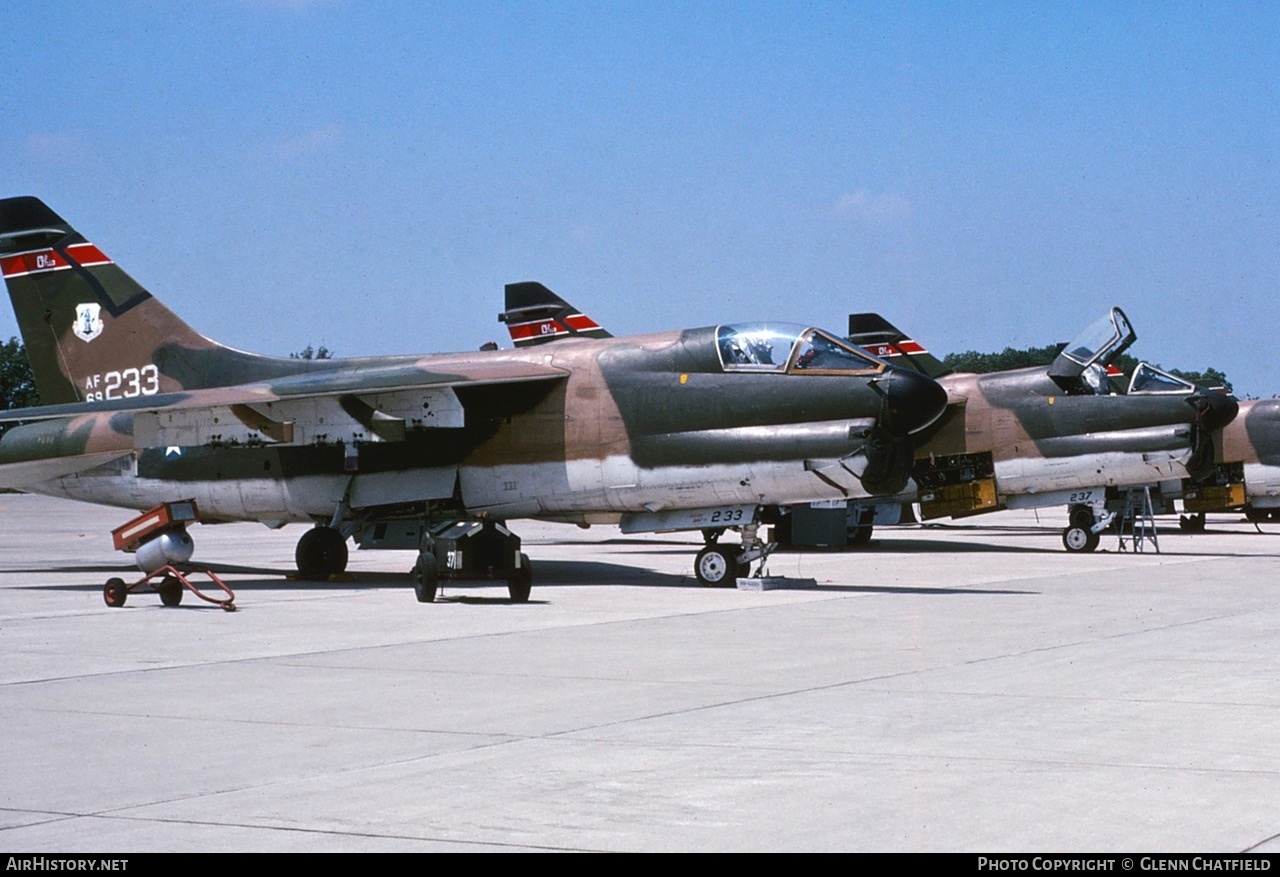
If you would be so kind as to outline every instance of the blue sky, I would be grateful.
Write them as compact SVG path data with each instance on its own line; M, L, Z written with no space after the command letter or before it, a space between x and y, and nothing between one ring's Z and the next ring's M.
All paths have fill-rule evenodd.
M0 130L0 195L37 194L204 334L240 348L279 354L322 342L343 355L470 349L506 333L496 321L504 282L537 278L620 334L763 317L843 328L849 311L878 310L938 353L1063 342L1112 304L1125 308L1140 335L1133 353L1170 367L1224 369L1242 394L1280 394L1280 306L1280 3L358 3L341 0L193 0L189 2L45 3L10 11L0 78L7 118ZM6 310L0 336L17 333Z

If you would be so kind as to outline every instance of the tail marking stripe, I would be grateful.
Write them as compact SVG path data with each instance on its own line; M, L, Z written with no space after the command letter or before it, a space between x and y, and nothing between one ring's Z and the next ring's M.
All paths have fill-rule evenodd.
M68 269L73 266L62 254L51 247L18 253L0 258L0 272L6 280L28 275ZM100 251L95 245L86 242L66 247L66 253L74 262L83 267L111 264L112 260Z
M882 359L893 356L905 354L927 353L926 349L915 340L905 340L896 344L876 344L864 345L863 349L869 353Z
M553 319L536 320L523 323L508 324L509 333L513 340L520 340L544 337L557 337L562 335L569 334L569 330L580 331L600 329L599 325L589 317L581 314L575 314L567 317L564 322L568 325L569 329L565 329L559 322Z

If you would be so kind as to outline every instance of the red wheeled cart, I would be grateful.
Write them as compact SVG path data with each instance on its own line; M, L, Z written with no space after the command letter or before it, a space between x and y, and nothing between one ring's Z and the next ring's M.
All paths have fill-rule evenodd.
M228 612L235 611L234 592L210 570L201 571L227 596L214 598L201 591L191 580L194 570L183 572L175 565L187 562L193 551L193 542L186 530L187 524L198 520L198 510L194 500L160 504L112 531L115 549L133 554L145 577L130 584L114 576L105 583L103 595L106 605L115 608L124 606L129 594L144 588L159 594L163 606L178 606L181 602L184 590L188 590L200 599L218 606Z

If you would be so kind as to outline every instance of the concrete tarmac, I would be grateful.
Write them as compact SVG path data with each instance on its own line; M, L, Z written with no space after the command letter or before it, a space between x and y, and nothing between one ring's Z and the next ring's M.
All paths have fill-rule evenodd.
M1066 510L1000 513L939 526L881 528L867 550L775 554L771 573L817 579L816 588L757 592L698 588L692 576L694 535L624 537L615 529L512 522L536 568L532 602L509 604L503 585L449 586L435 605L417 604L407 574L411 552L354 552L346 580L315 585L286 580L301 526L273 532L254 524L193 527L197 561L209 563L235 588L239 611L230 614L190 599L165 609L155 594L133 594L120 610L104 606L101 587L108 577L138 578L127 556L113 552L109 533L128 513L25 495L0 495L0 712L5 768L0 774L0 849L31 852L489 850L624 851L729 850L1280 852L1280 583L1277 578L1280 526L1253 527L1234 515L1210 516L1209 533L1186 536L1164 518L1159 552L1119 552L1112 537L1093 555L1067 555L1059 541Z

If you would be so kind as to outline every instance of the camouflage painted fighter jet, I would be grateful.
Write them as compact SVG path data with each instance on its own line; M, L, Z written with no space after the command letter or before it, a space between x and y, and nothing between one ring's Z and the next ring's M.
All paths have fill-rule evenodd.
M868 540L877 516L887 512L895 523L900 504L919 501L923 517L963 516L1002 509L1068 505L1070 521L1063 534L1064 547L1072 551L1093 551L1100 542L1100 532L1114 519L1121 489L1155 486L1176 494L1180 478L1214 471L1214 436L1234 418L1238 403L1232 396L1200 388L1143 363L1135 373L1127 393L1114 393L1108 364L1137 339L1125 313L1115 307L1085 330L1050 366L986 374L947 374L943 364L877 314L850 315L848 340L881 359L906 365L939 380L949 394L948 412L916 436L911 482L897 496L830 503L809 518L846 517L854 544ZM500 315L518 346L547 343L580 331L605 332L596 323L539 283L508 285L506 311Z
M741 547L709 546L694 561L703 584L730 583L767 550L756 534L760 506L899 491L906 482L912 435L940 416L946 395L931 378L886 364L819 328L787 324L743 323L625 338L583 337L542 349L356 359L304 360L259 356L224 347L195 332L39 200L25 196L0 201L0 262L44 404L7 412L4 419L28 421L0 437L0 485L136 510L194 497L205 521L313 522L296 547L297 566L308 577L344 570L349 536L360 546L418 549L415 573L419 600L434 600L441 563L435 552L444 527L463 522L535 518L584 524L620 524L626 532L690 529L733 523L744 532ZM527 600L531 575L526 557L516 556L509 581L512 599Z
M1115 307L1068 344L1051 365L984 374L944 374L940 362L877 314L853 314L849 322L849 340L898 364L910 363L939 380L952 400L947 412L919 436L912 476L923 517L961 516L1000 509L1067 505L1070 520L1063 532L1063 545L1070 551L1093 551L1121 505L1120 492L1128 488L1152 487L1176 494L1183 478L1201 478L1214 470L1215 438L1236 416L1239 402L1229 394L1200 387L1145 363L1138 365L1124 394L1115 392L1107 368L1137 338L1124 312Z

